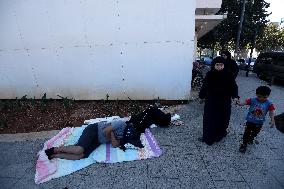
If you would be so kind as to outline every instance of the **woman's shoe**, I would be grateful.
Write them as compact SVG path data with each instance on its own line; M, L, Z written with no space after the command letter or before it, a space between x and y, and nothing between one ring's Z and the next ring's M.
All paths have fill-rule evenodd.
M247 146L243 144L242 143L239 149L239 150L241 153L245 153L246 152L246 148Z
M250 139L248 142L248 144L252 145L253 143L253 139Z
M204 142L204 141L203 137L199 137L198 140L200 142Z

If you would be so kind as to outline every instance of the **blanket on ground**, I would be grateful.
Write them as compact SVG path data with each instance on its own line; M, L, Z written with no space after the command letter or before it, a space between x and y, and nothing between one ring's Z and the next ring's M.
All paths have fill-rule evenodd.
M91 153L89 157L84 159L78 160L67 160L55 158L56 159L49 160L44 151L49 148L76 144L83 131L88 125L82 125L84 126L71 128L72 127L65 128L61 130L58 134L46 142L45 141L43 149L38 152L38 159L36 164L35 183L38 184L43 183L52 179L64 176L72 173L90 165L97 162L102 163L113 163L125 161L129 161L138 160L156 157L159 157L162 153L157 142L154 137L151 133L149 129L146 129L145 133L141 134L140 139L145 148L136 148L130 145L125 152L118 148L114 148L109 144L102 144L96 149ZM87 120L84 123L90 124L102 121L111 121L114 119L128 119L126 118L119 118L117 115L112 117L102 118Z

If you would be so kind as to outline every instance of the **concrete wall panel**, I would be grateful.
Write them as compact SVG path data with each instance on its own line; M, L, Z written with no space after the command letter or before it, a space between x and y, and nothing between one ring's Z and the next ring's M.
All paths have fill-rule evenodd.
M128 0L122 1L100 0L84 0L80 1L64 0L1 0L0 5L0 21L1 25L0 36L0 99L20 97L24 96L40 98L45 92L49 98L56 98L60 95L66 97L85 100L94 99L105 99L107 94L112 99L146 99L150 100L155 98L172 99L185 99L189 96L194 42L194 30L195 0L188 1L160 0L154 1Z

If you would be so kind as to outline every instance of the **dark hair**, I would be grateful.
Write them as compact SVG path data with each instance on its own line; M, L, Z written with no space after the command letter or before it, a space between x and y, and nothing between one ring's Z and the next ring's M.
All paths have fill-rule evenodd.
M271 89L269 87L265 86L261 86L256 89L256 94L265 96L269 96L271 91Z
M213 59L212 63L211 63L214 68L214 66L217 62L218 63L223 63L224 65L224 59L221 57L217 57Z
M214 66L215 66L216 63L223 63L223 65L225 60L221 57L220 56L215 58L214 58L212 62L211 63L211 70L215 70Z
M231 53L227 50L223 50L221 53L221 55L224 54L227 56L227 59L231 59Z

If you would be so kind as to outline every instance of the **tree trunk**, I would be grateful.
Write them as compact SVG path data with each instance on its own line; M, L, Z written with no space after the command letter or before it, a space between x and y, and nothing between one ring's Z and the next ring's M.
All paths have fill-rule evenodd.
M235 52L237 55L237 59L239 56L239 46L241 33L242 29L242 25L243 23L245 10L246 0L243 0L243 4L241 13L239 26L238 29L237 36L236 47Z
M255 45L257 34L257 28L258 28L256 24L254 35L252 41L252 43L250 51L250 56L246 72L246 77L248 77L250 67L253 51L254 47L255 49Z

